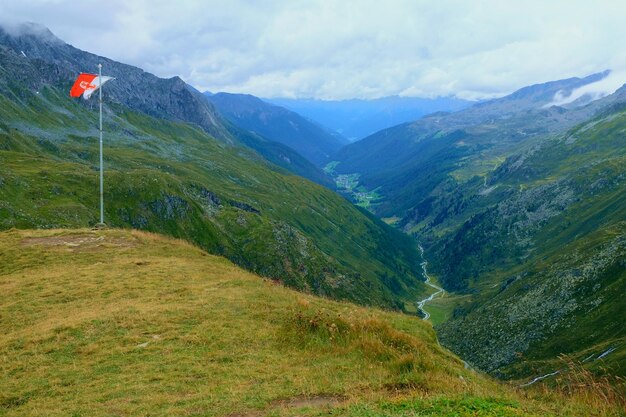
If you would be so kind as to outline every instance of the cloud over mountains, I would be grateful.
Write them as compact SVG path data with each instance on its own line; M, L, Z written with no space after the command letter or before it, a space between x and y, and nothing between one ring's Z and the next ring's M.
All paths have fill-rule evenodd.
M4 21L35 21L48 26L56 35L77 47L137 65L160 76L178 75L201 90L244 92L264 97L367 98L395 95L427 97L453 95L468 99L487 98L502 95L528 84L592 73L611 68L616 76L625 74L626 54L621 52L626 33L623 4L619 1L543 1L507 2L488 0L479 2L391 0L387 2L364 0L351 2L331 0L250 2L245 0L211 1L112 0L107 2L62 0L4 0L0 6L0 15Z

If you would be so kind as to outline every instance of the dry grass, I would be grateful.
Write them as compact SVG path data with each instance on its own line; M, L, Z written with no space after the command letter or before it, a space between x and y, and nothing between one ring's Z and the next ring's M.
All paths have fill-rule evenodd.
M142 415L165 410L172 415L186 415L191 409L217 415L265 408L278 401L300 396L336 395L348 398L365 391L384 390L386 384L397 382L398 370L368 353L366 345L380 339L363 336L353 346L339 345L328 339L315 347L286 341L302 302L319 311L350 311L354 317L367 317L354 332L390 333L391 325L382 332L385 318L391 316L415 336L412 342L426 353L427 346L416 342L421 334L431 343L436 339L430 327L415 319L306 296L261 279L238 268L222 258L211 256L184 242L138 231L11 231L2 234L0 245L4 267L0 280L0 309L1 399L8 415L66 415L70 414L101 415ZM465 373L460 364L434 343L428 361L446 363L449 369L433 370L431 374ZM400 341L403 334L398 329L393 337Z
M582 408L591 409L599 416L611 416L616 415L616 410L622 410L626 416L626 382L622 377L612 376L608 373L599 375L585 368L583 364L563 354L560 359L564 367L554 381L549 384L539 384L535 389L545 398L555 397L561 400L566 399Z
M513 390L466 369L458 358L439 346L431 326L414 317L355 306L298 293L241 270L223 258L212 256L189 244L148 233L119 230L95 231L84 230L16 231L0 232L0 415L13 416L248 415L318 415L333 406L335 415L361 415L363 409L387 401L412 401L415 407L443 398L500 398L504 403L487 402L485 406L515 411L516 415L550 414L551 406L529 399L528 404L512 405L519 397Z

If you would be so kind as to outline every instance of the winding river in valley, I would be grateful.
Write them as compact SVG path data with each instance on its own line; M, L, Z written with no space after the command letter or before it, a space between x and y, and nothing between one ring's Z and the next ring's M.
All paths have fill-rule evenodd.
M430 314L424 308L425 304L430 301L432 301L435 297L444 292L444 289L432 283L430 277L427 272L426 265L427 267L427 261L423 260L421 265L423 273L426 278L425 284L436 290L433 294L417 302L418 309L422 311L423 315L423 320L427 320L430 318ZM424 259L424 250L420 244L419 247L423 259Z

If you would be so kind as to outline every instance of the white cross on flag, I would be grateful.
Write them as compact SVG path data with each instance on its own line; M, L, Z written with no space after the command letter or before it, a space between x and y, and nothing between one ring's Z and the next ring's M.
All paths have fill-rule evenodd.
M79 97L82 95L84 99L88 99L94 92L108 81L115 78L107 76L98 77L98 75L85 73L81 73L76 80L70 92L70 97Z

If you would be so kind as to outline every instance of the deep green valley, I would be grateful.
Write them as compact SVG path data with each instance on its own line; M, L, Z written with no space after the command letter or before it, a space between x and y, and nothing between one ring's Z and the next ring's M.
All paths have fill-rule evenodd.
M202 93L178 77L160 78L144 70L74 48L40 25L27 23L17 33L0 28L0 334L0 415L41 415L390 416L623 416L626 402L626 87L556 106L555 100L607 80L611 71L528 86L498 98L472 102L451 97L422 101L455 111L439 111L379 131L352 143L343 134L280 105L307 106L353 132L367 132L388 113L401 118L411 99L378 100L390 107L373 113L348 111L350 101L264 100L248 94ZM78 72L94 71L98 62L113 79L103 89L105 226L98 225L99 115L98 99L69 98L68 93ZM348 121L333 113L333 105L354 116Z
M626 89L585 105L571 108L544 107L558 90L576 88L606 75L599 74L583 79L572 79L524 88L512 95L447 115L436 115L383 131L341 150L334 165L335 174L358 175L358 186L375 192L380 197L372 202L371 209L381 217L394 219L396 225L417 238L425 247L431 271L448 291L456 292L458 302L447 303L449 320L437 325L442 342L475 366L505 378L529 377L558 370L561 354L583 361L611 350L603 362L588 365L620 375L625 373L624 359L625 329L618 317L626 317L622 299L626 275L626 252L624 247L626 142ZM386 149L402 149L392 153Z

